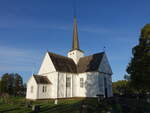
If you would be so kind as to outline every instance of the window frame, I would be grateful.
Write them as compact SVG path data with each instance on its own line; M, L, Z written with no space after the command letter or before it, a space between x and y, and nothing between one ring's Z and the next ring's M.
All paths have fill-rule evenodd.
M47 91L47 86L43 85L42 90L43 93L46 93Z
M67 77L66 80L66 86L67 88L71 87L71 77Z
M80 88L84 88L84 78L80 78Z

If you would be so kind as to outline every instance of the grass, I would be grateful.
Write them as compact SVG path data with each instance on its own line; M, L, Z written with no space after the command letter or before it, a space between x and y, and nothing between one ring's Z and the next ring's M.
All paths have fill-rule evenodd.
M32 102L32 105L40 105L40 109L41 108L39 113L79 113L81 101L83 100L59 100L57 105L56 106L52 100L44 100L42 101L38 101ZM5 102L0 101L0 113L3 111L7 113L32 113L32 108L27 108L25 105L25 99L22 97L10 97L9 100L9 104L3 103Z
M122 100L120 100L116 103L117 102L110 103L110 101L109 100L104 101L98 105L97 100L98 99L85 99L84 102L88 106L87 109L88 113L136 113L138 112L136 111L142 110L142 111L137 113L143 113L143 111L143 110L150 111L150 104L148 104L142 101L140 102L139 100L138 102L133 99L130 99L122 98ZM53 100L40 100L38 101L33 101L32 100L31 105L40 105L40 112L38 113L80 113L81 108L81 104L83 100L59 100L57 105L55 105ZM24 97L9 97L9 101L5 102L2 102L4 101L0 99L0 113L33 113L32 111L32 107L26 107L26 101ZM130 108L130 110L126 108L124 108L124 104L129 106ZM126 111L129 110L128 112Z

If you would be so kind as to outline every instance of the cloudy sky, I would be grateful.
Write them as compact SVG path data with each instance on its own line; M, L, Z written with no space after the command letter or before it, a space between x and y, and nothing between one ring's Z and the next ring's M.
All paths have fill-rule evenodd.
M12 73L12 72L21 74L24 79L24 83L28 80L32 73L36 73L41 63L45 53L48 50L59 54L66 55L71 48L72 38L73 14L73 0L0 0L0 76L7 72ZM123 75L126 73L125 71L131 57L131 53L132 47L136 45L138 41L140 30L144 25L150 22L150 14L149 16L150 8L149 6L150 2L149 0L77 0L77 6L76 11L78 24L80 45L81 49L85 51L86 55L92 54L94 53L103 51L103 47L105 46L107 55L114 73L113 77L113 81L123 79Z

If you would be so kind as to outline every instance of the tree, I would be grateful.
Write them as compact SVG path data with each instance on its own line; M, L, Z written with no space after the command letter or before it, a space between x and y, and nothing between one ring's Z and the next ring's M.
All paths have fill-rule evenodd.
M7 94L18 96L16 95L21 95L23 91L23 81L21 76L20 75L16 73L17 74L11 73L12 74L5 73L2 77L1 79L0 86L1 91L0 92L3 93L9 93Z
M143 29L142 28L140 37L139 41L139 44L135 46L132 50L133 57L132 58L127 68L127 72L130 76L131 84L138 93L143 93L150 92L150 24L146 24L148 25L145 25Z
M13 94L13 83L14 79L13 81L13 76L7 73L6 73L2 76L1 81L1 91L2 93L6 93Z
M120 80L116 82L113 82L112 86L113 90L113 93L115 94L124 95L129 94L133 91L132 90L129 85L129 81L125 80Z
M0 95L2 93L1 90L1 78L0 81Z
M23 91L23 82L22 78L19 74L15 73L17 74L14 74L14 95L16 96L17 95L21 95Z

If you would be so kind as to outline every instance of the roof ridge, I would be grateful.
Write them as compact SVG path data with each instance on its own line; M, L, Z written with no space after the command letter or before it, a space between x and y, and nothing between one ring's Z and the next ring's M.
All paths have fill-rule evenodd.
M56 53L50 52L48 50L48 53L59 56L67 59L71 59L72 61L72 59L66 56L61 55Z
M106 52L98 52L100 53L95 53L87 56L81 57L79 60L83 58L89 57L95 55L100 54L104 54Z

